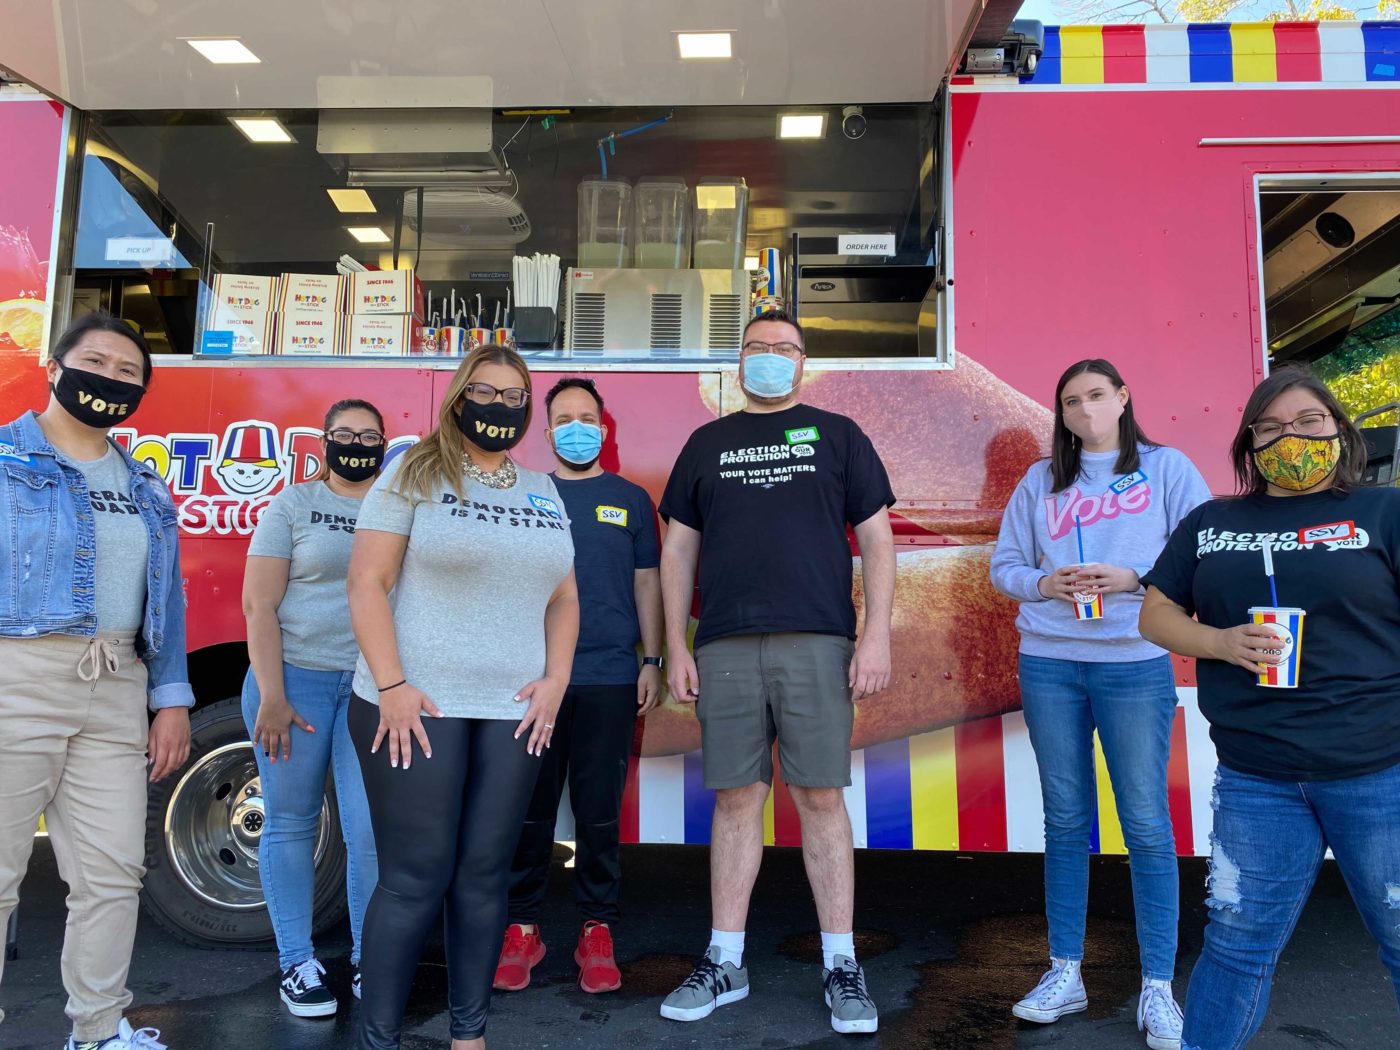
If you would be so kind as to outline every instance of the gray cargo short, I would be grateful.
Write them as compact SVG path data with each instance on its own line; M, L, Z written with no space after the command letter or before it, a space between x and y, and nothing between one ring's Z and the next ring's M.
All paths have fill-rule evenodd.
M819 788L850 786L851 761L850 744L854 712L847 676L855 645L844 636L798 632L731 636L708 643L695 652L700 687L696 713L701 724L705 787L712 789L735 788L773 780L773 742L777 741L783 779L789 785Z

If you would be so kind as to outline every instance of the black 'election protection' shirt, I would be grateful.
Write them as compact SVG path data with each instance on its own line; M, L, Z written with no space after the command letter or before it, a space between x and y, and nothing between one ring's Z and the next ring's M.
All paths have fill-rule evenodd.
M1144 581L1211 627L1228 628L1248 622L1248 608L1273 604L1263 563L1263 543L1271 543L1279 605L1305 609L1298 688L1261 688L1253 672L1221 661L1198 660L1198 700L1222 763L1236 771L1283 780L1322 780L1366 775L1400 763L1400 489L1364 488L1340 498L1330 492L1288 497L1255 496L1210 501L1185 516ZM1331 543L1326 538L1349 534L1353 538Z
M867 435L848 417L798 404L774 414L738 412L702 426L692 434L676 462L661 501L660 514L702 533L699 573L701 610L694 647L728 636L780 632L814 632L855 638L856 621L852 598L853 566L846 526L860 524L895 501L887 473Z

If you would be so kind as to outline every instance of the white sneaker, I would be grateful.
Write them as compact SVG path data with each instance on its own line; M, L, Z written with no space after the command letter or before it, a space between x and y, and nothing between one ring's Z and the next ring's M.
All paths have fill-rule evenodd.
M160 1030L146 1027L134 1030L124 1018L119 1021L119 1028L116 1036L105 1041L77 1041L70 1035L65 1050L91 1050L99 1047L103 1050L169 1050L166 1044L159 1042Z
M1169 982L1155 982L1144 980L1137 1012L1137 1024L1140 1031L1145 1031L1147 1046L1153 1050L1179 1050L1183 1023L1183 1013L1173 996Z
M1045 1024L1054 1022L1066 1015L1087 1009L1087 996L1083 983L1079 961L1052 960L1052 968L1044 974L1037 987L1012 1008L1013 1015L1024 1020Z

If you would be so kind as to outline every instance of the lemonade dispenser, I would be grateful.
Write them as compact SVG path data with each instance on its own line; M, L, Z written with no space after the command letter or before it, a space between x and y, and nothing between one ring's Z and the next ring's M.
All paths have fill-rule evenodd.
M714 269L735 270L741 268L746 244L748 188L744 179L736 177L709 177L698 180L694 193L694 267L698 269Z
M633 199L635 222L634 250L635 264L638 268L659 269L684 269L688 267L691 249L688 188L684 179L677 177L655 177L638 180Z
M578 263L579 267L604 269L629 267L632 262L630 234L633 221L633 189L626 179L585 179L578 186Z

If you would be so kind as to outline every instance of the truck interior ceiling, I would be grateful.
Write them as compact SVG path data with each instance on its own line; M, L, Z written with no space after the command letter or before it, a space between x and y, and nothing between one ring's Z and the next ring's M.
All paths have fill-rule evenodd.
M558 254L565 268L589 264L580 248L580 186L590 180L682 179L693 189L702 180L743 179L748 192L742 268L754 271L762 248L779 248L815 356L850 358L934 355L940 159L938 111L931 103L864 105L856 123L838 106L706 106L648 109L464 110L427 150L420 130L354 110L280 110L256 114L273 139L261 141L223 111L104 111L87 114L73 259L75 311L104 307L140 324L160 353L189 354L194 349L201 273L330 273L342 253L381 268L413 266L429 293L501 299L510 283L513 255ZM841 255L840 234L883 235L892 255ZM813 116L812 137L783 137L784 116Z

